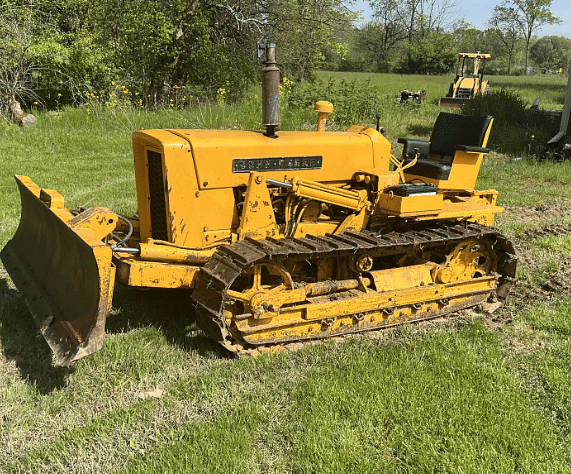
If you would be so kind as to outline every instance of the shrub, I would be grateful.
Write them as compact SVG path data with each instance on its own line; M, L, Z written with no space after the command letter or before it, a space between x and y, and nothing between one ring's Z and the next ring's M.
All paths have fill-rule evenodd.
M354 80L350 81L331 79L327 81L317 81L300 84L293 88L289 95L288 106L299 109L311 107L319 100L328 100L334 104L334 112L328 119L339 124L348 124L357 123L367 119L370 120L381 108L381 98L378 90L368 81L363 82Z
M468 115L490 115L494 117L494 122L489 139L488 146L492 147L501 152L520 156L533 153L537 145L545 143L553 136L557 129L557 124L553 117L540 109L531 110L522 97L512 91L502 89L498 91L493 91L484 96L478 96L466 103L462 108L462 113Z

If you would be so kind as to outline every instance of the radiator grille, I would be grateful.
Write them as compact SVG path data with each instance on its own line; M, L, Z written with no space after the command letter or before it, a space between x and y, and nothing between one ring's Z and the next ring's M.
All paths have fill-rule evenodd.
M164 182L162 163L162 157L160 153L153 151L147 150L150 203L151 231L152 238L159 240L163 240L168 241L168 229L166 215L166 210Z

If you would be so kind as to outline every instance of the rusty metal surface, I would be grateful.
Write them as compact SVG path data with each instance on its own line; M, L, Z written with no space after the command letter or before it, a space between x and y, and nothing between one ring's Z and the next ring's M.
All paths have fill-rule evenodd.
M22 295L28 308L53 352L55 364L68 365L78 358L97 351L102 346L105 332L105 320L109 307L113 278L110 260L112 250L105 248L93 248L48 207L24 184L17 178L21 198L22 208L20 224L14 236L3 249L0 256L7 271ZM99 268L105 262L109 263L107 268Z
M266 129L269 136L273 136L275 131L280 126L280 71L276 64L275 44L267 44L265 48L266 55L262 71L262 120L263 124Z

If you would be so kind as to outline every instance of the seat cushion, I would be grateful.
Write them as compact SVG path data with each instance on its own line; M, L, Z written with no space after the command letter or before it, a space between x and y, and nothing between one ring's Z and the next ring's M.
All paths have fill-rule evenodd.
M416 176L442 180L447 180L450 174L451 168L451 163L444 162L427 159L418 159L416 164L410 168L406 169L404 173L418 175ZM409 164L413 160L405 160L404 165Z
M441 112L436 120L431 137L430 151L437 154L450 156L454 156L456 148L460 145L478 147L482 147L486 133L492 120L492 116L469 116L445 112Z

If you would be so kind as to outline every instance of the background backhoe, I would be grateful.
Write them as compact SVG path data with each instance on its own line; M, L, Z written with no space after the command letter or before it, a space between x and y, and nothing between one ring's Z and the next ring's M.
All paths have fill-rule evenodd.
M488 54L483 54L479 53L459 53L456 76L450 86L449 91L446 97L440 97L439 106L450 108L458 108L476 96L488 94L490 89L490 85L489 81L484 80L485 61L492 57Z

